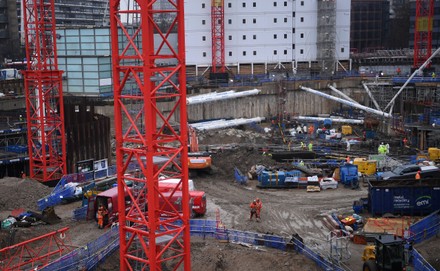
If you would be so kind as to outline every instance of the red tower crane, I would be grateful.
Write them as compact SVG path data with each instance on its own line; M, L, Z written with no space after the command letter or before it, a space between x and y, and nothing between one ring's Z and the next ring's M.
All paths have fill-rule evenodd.
M225 64L225 52L224 29L224 0L212 0L211 5L211 19L212 41L212 73L225 73L226 69Z
M24 82L26 101L30 173L30 177L41 182L56 182L66 173L66 144L64 124L64 110L62 86L62 71L58 70L54 8L54 0L47 1L43 0L23 0L24 18L24 30L26 50L27 69L24 73Z
M112 52L116 144L118 188L118 203L119 213L120 239L120 270L161 270L165 266L171 270L175 270L183 265L184 270L190 270L190 235L189 220L190 216L188 182L188 139L186 101L186 83L184 17L184 0L158 1L154 0L138 1L131 7L123 7L120 0L110 0L110 17ZM171 200L174 191L170 194L159 192L158 181L161 174L179 178L182 186L180 211ZM139 174L130 175L129 168L135 164L139 170ZM177 46L173 41L173 36L177 36ZM130 188L126 183L127 179L133 184ZM172 122L180 124L172 126ZM165 100L167 106L163 109Z
M432 52L432 33L434 13L434 0L416 0L416 16L415 20L414 43L414 55L413 68L418 68L431 56ZM428 64L428 69L430 65Z

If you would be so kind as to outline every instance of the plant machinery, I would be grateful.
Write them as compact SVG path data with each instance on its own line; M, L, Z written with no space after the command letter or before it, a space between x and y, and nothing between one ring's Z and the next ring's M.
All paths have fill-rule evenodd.
M188 154L188 164L189 174L192 176L196 174L201 171L205 172L209 174L212 173L212 161L211 156L208 152L204 152L199 150L197 134L195 129L189 125L188 129L189 133L190 146Z
M375 244L366 246L363 253L362 259L364 262L362 271L385 271L404 270L405 263L404 250L404 243L403 239L393 235L381 235L375 238Z

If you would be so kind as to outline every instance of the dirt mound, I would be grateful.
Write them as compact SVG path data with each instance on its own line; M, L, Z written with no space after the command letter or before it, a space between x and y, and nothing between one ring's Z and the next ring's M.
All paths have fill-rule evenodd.
M22 208L26 210L37 210L38 208L37 203L38 199L42 198L48 195L53 189L42 184L37 181L29 179L11 178L6 178L0 179L0 210L5 211L11 211L18 208Z

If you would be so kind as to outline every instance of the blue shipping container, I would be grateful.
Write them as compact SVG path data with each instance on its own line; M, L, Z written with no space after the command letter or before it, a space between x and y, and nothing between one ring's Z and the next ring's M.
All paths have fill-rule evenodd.
M424 181L421 183L415 180L403 181L371 181L369 185L369 212L374 216L382 215L387 213L399 215L426 215L440 209L440 180L436 179L434 180Z

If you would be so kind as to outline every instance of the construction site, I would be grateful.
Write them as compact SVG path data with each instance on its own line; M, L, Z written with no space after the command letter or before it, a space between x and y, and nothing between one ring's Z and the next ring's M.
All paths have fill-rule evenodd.
M347 60L337 58L336 18L339 10L335 1L317 1L317 52L315 61L299 61L228 64L225 59L225 2L210 1L212 51L210 66L185 63L185 39L183 1L157 1L121 8L119 1L110 1L109 14L110 27L72 31L55 28L54 3L25 0L23 4L24 35L27 61L18 74L5 69L0 82L0 270L7 270L283 270L440 270L440 198L440 80L434 73L440 69L439 49L433 50L429 27L418 27L412 50L378 50L372 53L351 54ZM85 41L73 48L82 52L86 39L103 42L92 33L107 33L110 54L102 57L93 64L93 54L81 62L83 75L95 65L111 75L111 81L99 77L99 85L110 91L91 95L74 94L78 80L72 80L74 61L69 61L69 44ZM434 17L433 10L418 3L419 20ZM68 77L64 77L59 62L66 68ZM417 1L429 6L434 1ZM66 53L58 59L57 51ZM129 25L122 21L132 17Z

